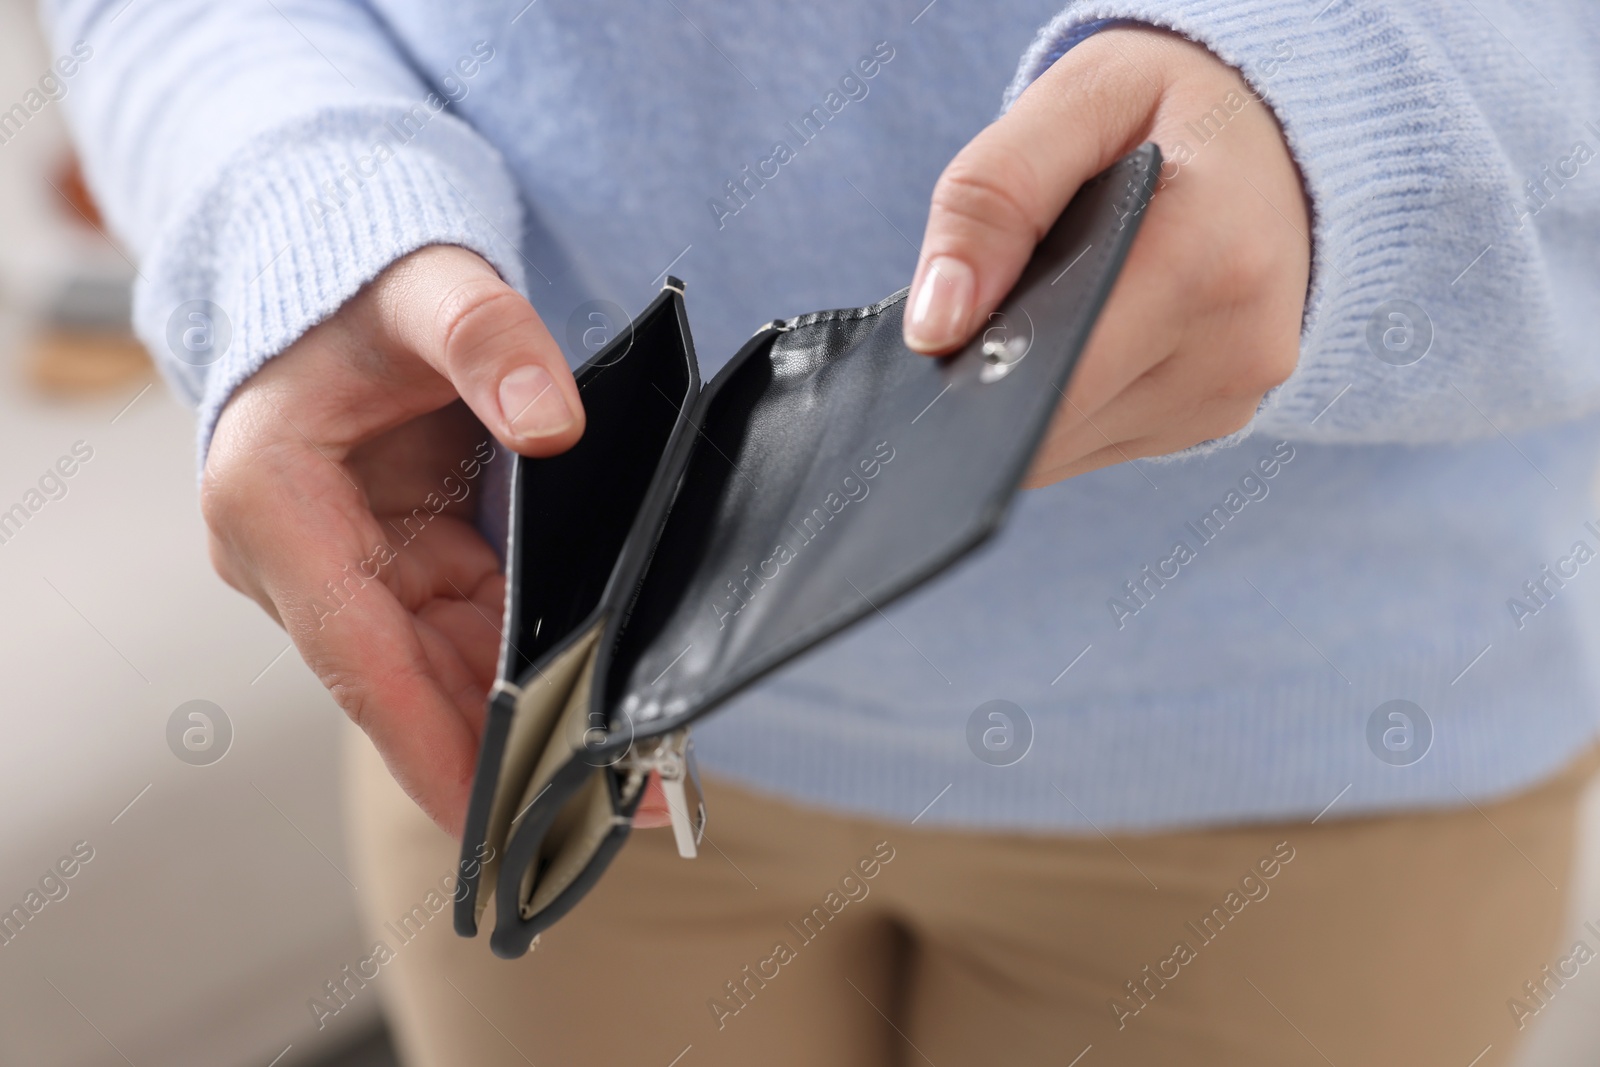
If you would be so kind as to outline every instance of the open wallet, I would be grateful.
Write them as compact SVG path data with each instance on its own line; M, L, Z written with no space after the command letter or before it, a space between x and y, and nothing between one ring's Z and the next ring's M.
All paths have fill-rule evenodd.
M1038 247L1014 288L976 339L954 355L935 359L912 352L901 341L906 290L870 306L806 314L768 324L702 390L680 281L670 277L655 300L575 374L587 415L587 432L569 452L551 458L517 458L512 477L503 640L465 826L455 912L456 932L473 937L493 896L492 952L513 959L582 899L623 845L652 772L662 781L679 853L694 856L707 822L687 727L754 681L946 570L997 530L1063 397L1069 376L1122 265L1157 181L1160 154L1145 144L1082 187Z

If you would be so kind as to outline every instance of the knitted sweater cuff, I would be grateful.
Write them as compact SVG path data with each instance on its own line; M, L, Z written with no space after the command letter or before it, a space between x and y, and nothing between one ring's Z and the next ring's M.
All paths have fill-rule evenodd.
M1399 11L1363 0L1291 5L1270 0L1092 0L1069 7L1044 28L1025 54L1006 98L1006 106L1074 45L1110 25L1142 24L1167 29L1203 45L1238 71L1275 114L1303 178L1312 213L1312 261L1299 364L1290 379L1267 395L1250 426L1236 435L1179 454L1209 451L1255 432L1321 441L1446 440L1469 436L1451 383L1475 381L1487 392L1498 371L1466 359L1452 366L1437 353L1428 366L1413 367L1406 361L1426 350L1434 330L1426 310L1461 301L1460 277L1486 292L1486 305L1524 299L1530 308L1539 300L1518 277L1534 276L1537 251L1518 229L1512 176L1491 128L1441 53ZM1169 157L1205 151L1204 129L1192 144L1167 146ZM1490 323L1487 329L1506 331L1503 352L1518 343L1512 325ZM1479 334L1475 350L1494 351L1500 339ZM1491 243L1497 255L1479 263Z
M524 289L523 259L517 244L522 222L520 201L501 157L462 121L420 105L398 103L319 112L255 138L179 209L145 259L135 294L134 327L174 386L199 407L199 457L202 465L217 418L233 391L264 364L333 312L396 259L429 244L454 244L482 255L514 288Z

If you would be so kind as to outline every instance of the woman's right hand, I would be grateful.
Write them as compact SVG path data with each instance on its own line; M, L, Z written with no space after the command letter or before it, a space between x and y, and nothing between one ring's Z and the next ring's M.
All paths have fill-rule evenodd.
M205 464L202 500L215 570L281 622L302 656L344 710L369 736L406 792L447 832L461 834L499 642L504 586L496 555L472 525L487 465L510 463L509 452L546 457L569 449L584 432L584 414L577 388L558 346L532 307L476 254L455 246L429 246L402 258L237 389L220 415Z

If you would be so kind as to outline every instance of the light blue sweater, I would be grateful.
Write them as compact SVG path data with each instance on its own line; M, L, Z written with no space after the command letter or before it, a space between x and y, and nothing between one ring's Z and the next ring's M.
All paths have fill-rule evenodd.
M433 241L474 248L528 295L561 341L584 300L641 308L668 269L685 279L701 359L709 376L757 325L776 316L873 301L909 281L933 183L948 159L1042 69L1105 18L1173 27L1238 67L1279 118L1313 199L1315 262L1300 364L1243 435L1176 461L1125 464L1022 495L1004 534L976 559L733 703L697 732L709 768L802 801L925 823L1074 831L1159 828L1458 804L1527 786L1573 756L1596 732L1600 510L1591 493L1600 447L1600 77L1600 24L1589 0L1447 2L1443 0L1113 0L1059 9L1059 0L758 3L354 0L50 0L56 49L93 48L68 80L67 104L112 228L138 255L137 329L164 356L174 308L209 299L232 323L228 352L209 367L165 360L172 384L199 404L202 447L229 391L401 254ZM1031 748L1010 767L977 759L967 740L974 709L997 698L1019 705L1031 726ZM1226 132L1232 101L1191 122L1191 154Z

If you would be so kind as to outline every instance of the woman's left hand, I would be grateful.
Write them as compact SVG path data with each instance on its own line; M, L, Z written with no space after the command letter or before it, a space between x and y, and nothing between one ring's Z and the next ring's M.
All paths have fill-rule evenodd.
M1023 93L1008 112L976 137L948 164L935 189L919 262L907 306L905 334L909 347L931 355L948 353L975 335L1016 280L1035 247L1081 184L1145 141L1155 140L1167 160L1158 190L1027 481L1037 487L1123 460L1171 453L1247 426L1266 391L1285 380L1296 366L1310 264L1309 209L1301 179L1273 114L1234 70L1201 46L1155 29L1117 28L1101 31L1070 50ZM1210 137L1196 146L1196 129Z

